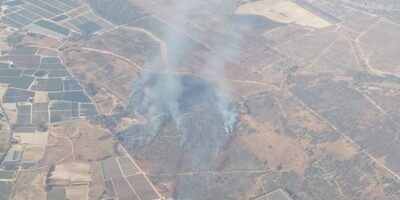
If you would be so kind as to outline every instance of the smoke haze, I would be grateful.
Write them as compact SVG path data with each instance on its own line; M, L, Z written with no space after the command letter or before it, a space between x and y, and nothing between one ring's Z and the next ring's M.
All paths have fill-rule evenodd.
M197 42L185 34L190 31L185 25L195 9L191 4L183 4L178 1L172 1L169 5L173 14L169 21L173 20L172 24L162 30L165 47L165 60L164 66L160 66L158 73L143 73L133 86L130 105L130 109L133 113L142 115L148 119L148 124L135 127L122 134L123 142L131 146L144 146L158 136L161 127L170 122L175 124L181 135L181 147L189 156L194 169L201 170L209 167L209 162L216 157L230 139L233 134L238 115L237 104L232 100L230 88L225 76L228 58L238 57L238 51L235 47L241 42L241 35L236 33L229 34L229 42L214 40L207 44L213 47L208 50L207 57L197 74L207 74L207 78L211 76L215 84L215 89L205 80L196 76L181 73L179 69L187 56L191 56L192 52L205 49L204 45ZM199 35L204 39L209 35ZM177 24L182 25L176 28Z

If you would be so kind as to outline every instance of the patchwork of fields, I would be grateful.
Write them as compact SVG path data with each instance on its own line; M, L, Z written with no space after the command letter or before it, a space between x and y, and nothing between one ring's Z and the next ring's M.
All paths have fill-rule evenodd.
M67 68L58 57L46 56L37 54L38 48L34 47L23 47L21 48L13 49L10 53L0 57L4 61L0 63L0 84L4 84L8 86L2 98L2 102L6 104L16 104L16 124L21 125L26 125L46 123L54 123L81 117L86 117L96 115L96 108L91 102L90 97L86 94L84 89L72 75Z
M48 128L80 119L85 120L98 114L96 106L90 95L86 92L87 88L78 81L63 60L60 51L61 40L78 35L87 35L99 33L115 28L112 24L94 14L92 10L85 5L75 1L65 0L10 0L1 2L2 13L0 23L0 31L4 37L0 38L3 45L0 56L0 100L2 107L0 114L1 123L0 134L3 140L0 146L2 155L0 174L0 186L1 194L0 199L5 199L9 196L13 199L32 199L34 194L39 199L88 199L91 188L92 173L94 169L87 164L72 166L77 169L84 168L84 172L67 172L61 168L65 165L58 164L50 159L56 158L60 163L69 157L63 158L56 154L69 150L58 147L61 152L51 150L53 146L62 145L53 137L58 133ZM84 148L76 150L77 154L85 152ZM22 189L40 183L36 188ZM55 168L55 174L50 175L53 164ZM75 141L71 148L75 145L80 146L79 141ZM71 151L71 157L75 158L75 152ZM108 138L104 138L104 143L110 142ZM65 174L73 179L66 179ZM48 172L42 170L49 167ZM49 158L52 164L48 166ZM102 148L107 149L107 144Z
M69 0L53 0L49 1L43 0L19 0L17 1L8 1L3 3L2 5L5 14L2 18L3 23L11 27L27 29L26 30L33 33L37 33L60 39L69 37L73 32L80 33L89 33L100 32L112 29L113 25L106 21L98 17L87 7Z
M396 123L400 116L400 62L398 58L400 47L399 2L391 0L190 0L0 0L0 199L19 200L31 199L46 200L121 200L208 199L291 200L380 199L397 200L400 193L400 126Z
M112 157L100 162L104 180L108 191L108 195L118 197L118 199L128 200L137 199L148 200L159 199L158 195L153 188L151 184L144 175L126 155L121 157Z

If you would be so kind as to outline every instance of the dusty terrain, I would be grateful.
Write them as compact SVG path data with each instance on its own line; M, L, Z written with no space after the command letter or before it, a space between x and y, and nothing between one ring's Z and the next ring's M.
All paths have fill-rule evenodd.
M55 0L42 4L43 0L31 1L3 1L0 30L2 51L0 57L0 136L1 158L0 199L119 199L123 200L142 199L268 199L272 198L297 200L376 199L398 200L400 192L399 128L400 110L400 63L398 57L400 50L400 3L388 0L262 0L258 1L226 0L197 1L193 0ZM21 17L30 11L52 24L46 32L26 31L27 25L38 23ZM54 32L65 33L63 37L55 37Z
M310 12L294 3L290 1L284 0L261 0L263 1L258 1L241 5L235 12L236 14L247 15L251 14L264 16L278 22L283 23L294 23L303 26L307 26L315 28L324 28L332 25L331 23Z

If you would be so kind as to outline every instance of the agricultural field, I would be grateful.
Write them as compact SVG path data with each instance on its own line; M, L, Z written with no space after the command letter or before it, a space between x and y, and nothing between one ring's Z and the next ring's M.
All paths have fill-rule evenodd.
M93 167L92 161L106 157L113 152L114 139L109 135L108 131L90 124L87 119L97 115L98 110L94 100L87 92L87 86L78 81L65 63L59 51L63 44L62 40L72 37L84 37L113 29L114 25L99 17L88 7L78 1L72 1L11 0L1 2L2 42L0 61L1 129L1 154L2 160L0 173L2 184L2 197L13 195L12 199L60 199L84 199L97 198L104 189L102 184L87 185L93 180L101 178L99 168ZM76 172L64 172L61 166L68 165L79 159L84 162L86 172L94 175L83 176ZM51 186L52 178L56 177L56 182L67 182L61 177L67 173L74 175L69 182L85 182L87 187L73 186ZM67 130L68 122L83 120L79 124L80 129L64 135L59 135ZM102 146L100 150L96 152L92 151L97 146ZM67 122L59 128L53 129L53 126L57 126ZM34 174L22 170L33 170ZM29 183L33 188L26 188ZM88 142L94 140L98 142Z
M14 178L15 174L15 171L11 170L1 170L0 173L0 179L10 179Z
M51 190L46 193L46 199L51 200L59 200L57 199L63 200L67 200L66 193L66 189L64 188L52 188Z
M3 63L3 67L0 76L0 83L9 85L4 94L2 102L7 103L18 103L16 112L17 118L15 123L19 125L25 125L47 123L55 123L63 121L96 115L96 109L91 100L86 93L83 88L74 78L67 68L62 62L59 57L52 57L36 55L38 48L34 47L18 47L9 52L9 56L2 57L9 60ZM36 58L37 62L32 62L32 58Z
M64 183L71 184L73 185L77 183L86 183L91 181L89 180L91 180L89 171L90 167L88 164L82 163L68 163L70 164L66 164L56 165L54 170L51 175L50 180L50 184L59 185L60 183L60 185Z
M44 199L46 195L43 185L44 181L45 183L46 170L42 169L34 169L36 170L21 171L19 172L15 187L13 191L12 197L11 199L19 200L28 199L33 199L37 198L40 199Z
M67 199L73 200L88 199L88 195L89 187L87 186L70 186L72 187L67 187L66 195Z
M0 198L3 199L9 199L9 196L10 198L12 192L13 186L11 183L7 182L0 182Z
M90 8L70 0L58 0L49 2L40 0L24 0L22 1L13 1L3 2L2 6L5 8L5 15L2 16L2 21L10 27L21 28L33 33L41 34L59 39L67 38L74 33L80 33L91 34L97 32L106 31L112 29L113 25L95 15Z
M1 115L0 122L0 156L1 158L4 157L8 150L10 146L10 142L12 133L11 129L3 112L0 112L0 117Z
M125 157L112 157L105 160L100 161L100 165L102 170L104 181L106 183L107 191L106 195L116 197L120 199L128 199L132 198L137 199L158 199L159 197L157 193L155 192L153 187L143 173L139 171L135 165L129 157L123 156Z

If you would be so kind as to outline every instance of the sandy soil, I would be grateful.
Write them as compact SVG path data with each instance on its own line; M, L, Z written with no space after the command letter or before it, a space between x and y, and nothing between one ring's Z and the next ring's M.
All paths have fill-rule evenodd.
M70 179L72 183L73 182L90 182L91 180L90 172L90 168L89 164L85 163L80 163L76 162L74 163L73 163L57 165L51 177L52 180L63 179Z
M48 133L44 132L39 132L35 133L29 133L19 134L18 136L21 142L21 144L41 145L43 145L47 144L48 138Z
M20 172L18 176L18 180L15 187L14 192L14 193L11 199L16 200L37 199L45 199L45 193L43 185L44 185L45 179L45 175L47 171L46 169L38 169L36 170L25 170Z
M66 192L67 199L72 200L83 200L88 199L88 190L89 190L88 186L84 185L82 186L75 186L67 187Z
M235 12L237 14L248 14L259 15L264 16L272 20L282 23L287 23L285 24L294 23L303 26L307 26L315 28L322 28L327 27L332 24L307 10L292 2L287 0L262 0L258 1L241 5Z
M34 161L41 160L45 152L45 146L41 145L27 145L29 146L25 146L24 152L22 157L22 161Z
M333 143L329 143L323 144L321 145L323 149L327 152L331 154L336 158L340 160L346 160L351 158L356 155L357 155L358 151L358 149L354 147L355 146L348 141L343 138L341 138L341 139Z
M108 130L104 129L99 126L92 124L87 120L77 120L60 124L57 126L50 127L49 132L57 138L59 138L56 144L60 143L70 148L65 148L62 154L68 153L73 155L75 160L84 162L89 161L89 162L101 159L110 155L114 153L113 145L115 141L113 137L108 133Z
M282 171L290 171L292 170L301 175L304 174L304 170L308 167L309 157L305 153L304 148L304 144L292 138L283 135L278 132L276 127L270 123L266 123L260 124L254 120L250 117L245 117L241 120L245 120L250 123L252 127L256 127L257 133L240 136L236 142L243 144L243 147L247 147L252 152L260 158L268 162L271 167L275 167L282 166Z
M58 55L58 51L54 50L55 49L44 48L40 48L37 53L38 55L45 56L53 56L57 57Z
M44 103L48 101L48 96L47 92L35 91L34 102L37 103Z

